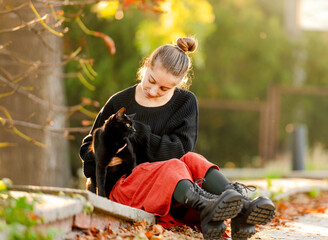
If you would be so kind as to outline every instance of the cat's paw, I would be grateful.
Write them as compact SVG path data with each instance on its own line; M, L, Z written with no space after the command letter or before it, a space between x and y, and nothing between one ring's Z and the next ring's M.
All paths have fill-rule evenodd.
M122 164L123 160L121 158L117 157L113 157L108 165L110 167L116 166L120 164Z

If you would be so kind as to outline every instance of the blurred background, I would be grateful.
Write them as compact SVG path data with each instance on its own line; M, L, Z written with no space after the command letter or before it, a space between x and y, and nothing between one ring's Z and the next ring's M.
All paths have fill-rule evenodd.
M272 177L280 177L293 170L309 171L328 170L328 20L328 2L323 0L278 0L274 1L258 0L118 0L105 1L89 0L70 1L48 0L18 1L0 0L0 178L9 177L17 184L27 184L83 188L80 183L82 166L78 155L82 139L88 133L97 113L111 95L136 83L136 73L144 58L160 45L173 42L180 36L194 36L200 45L192 56L193 68L190 77L192 83L190 90L197 95L199 102L199 135L195 151L201 154L224 169L256 169Z

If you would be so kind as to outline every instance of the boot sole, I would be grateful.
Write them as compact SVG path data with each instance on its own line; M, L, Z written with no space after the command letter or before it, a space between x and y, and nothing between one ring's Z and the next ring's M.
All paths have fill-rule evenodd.
M224 227L221 227L217 228L211 229L206 232L206 234L203 234L203 236L204 240L221 240L221 238L225 232L226 228Z
M224 191L220 196L217 201L214 208L215 210L210 213L208 213L204 220L208 222L212 222L212 221L216 222L221 221L228 219L233 218L239 214L243 206L243 197L237 192L233 190L229 189L229 190Z
M237 232L233 233L232 234L232 240L246 240L256 233L255 231L250 231L247 229L239 229Z
M252 206L251 206L249 210L248 209L249 214L246 213L247 217L246 219L246 223L252 225L264 225L271 221L274 218L275 214L275 207L270 199L262 198Z
M243 197L237 192L233 190L226 190L226 191L222 193L222 199L218 204L216 208L217 209L212 219L214 221L220 221L236 217L241 211L243 206Z
M232 219L231 226L231 235L233 240L246 240L256 233L255 228L253 225L250 225L242 223L242 218L238 217L240 218L236 217L238 218Z

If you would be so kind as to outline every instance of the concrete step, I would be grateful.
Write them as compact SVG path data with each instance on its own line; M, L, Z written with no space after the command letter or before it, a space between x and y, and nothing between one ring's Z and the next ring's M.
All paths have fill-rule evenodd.
M66 233L70 232L73 227L86 228L95 227L99 229L104 229L110 225L111 229L115 230L122 226L126 226L144 219L151 224L155 224L155 219L154 215L141 210L129 207L112 201L85 190L81 190L65 188L38 186L15 185L10 192L15 197L25 196L32 199L35 198L39 200L35 206L35 213L39 216L43 218L44 223L37 227L43 229L54 227ZM90 203L94 208L93 213L87 214L84 211L86 206L90 206Z

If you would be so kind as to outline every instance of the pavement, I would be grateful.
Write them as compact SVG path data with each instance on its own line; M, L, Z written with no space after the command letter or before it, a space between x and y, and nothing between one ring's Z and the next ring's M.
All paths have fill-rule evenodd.
M257 239L262 239L266 240L275 239L293 239L297 240L310 239L315 239L319 240L324 239L328 239L328 201L325 206L321 206L326 210L321 213L312 213L297 217L292 221L288 221L282 226L264 226L256 234L251 237L252 240ZM287 198L297 193L315 191L328 191L328 174L326 178L322 179L294 178L275 179L267 180L263 179L253 180L240 180L240 182L246 185L255 185L258 189L258 194L272 197L276 201Z
M257 189L255 194L269 197L275 201L283 199L298 193L305 192L310 192L314 190L328 191L328 174L326 179L321 180L317 179L295 178L270 179L241 180L235 180L247 186L255 186ZM249 197L252 197L253 192L249 191L248 192Z
M301 216L290 222L287 222L285 226L281 227L277 227L276 229L269 228L265 228L260 231L254 235L253 235L251 239L263 239L267 240L272 239L293 239L297 240L306 239L313 239L317 240L328 239L328 212L327 210L323 213L317 213L309 214Z

